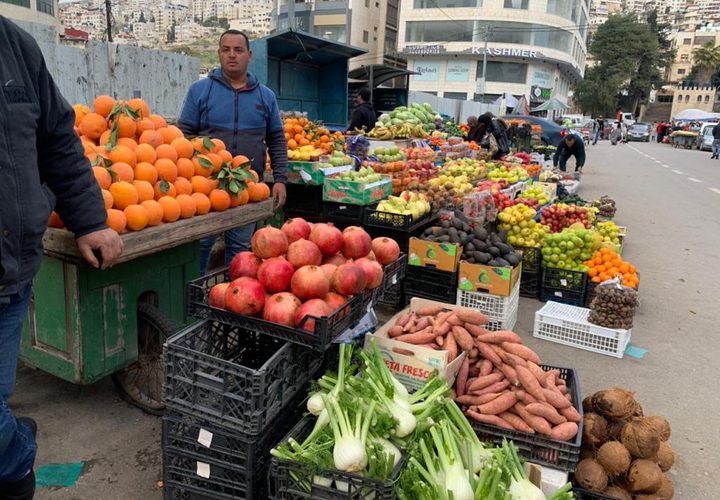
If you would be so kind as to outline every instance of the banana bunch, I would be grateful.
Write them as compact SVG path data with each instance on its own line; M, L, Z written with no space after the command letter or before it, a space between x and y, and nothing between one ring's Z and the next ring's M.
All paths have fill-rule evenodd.
M368 133L368 137L384 140L398 139L419 138L424 138L428 137L428 133L425 130L422 125L406 123L399 125L390 125L392 126L377 125Z
M376 126L368 133L368 137L376 138L382 140L390 140L395 137L393 129L383 126Z

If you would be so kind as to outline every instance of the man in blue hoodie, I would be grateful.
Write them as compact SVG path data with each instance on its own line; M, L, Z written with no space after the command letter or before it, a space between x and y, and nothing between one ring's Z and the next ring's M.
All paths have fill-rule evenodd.
M252 57L247 36L237 30L227 30L220 38L218 53L221 66L212 71L208 78L196 82L189 88L177 125L188 136L209 136L221 139L233 156L243 155L251 160L252 167L262 180L265 170L266 150L269 154L274 179L273 194L276 211L284 206L286 195L285 185L287 178L287 143L275 95L269 88L259 83L256 77L246 71ZM254 223L225 232L226 254L226 263L229 264L235 254L250 247L250 240L255 228ZM217 237L212 237L201 241L201 274L206 272L212 247Z

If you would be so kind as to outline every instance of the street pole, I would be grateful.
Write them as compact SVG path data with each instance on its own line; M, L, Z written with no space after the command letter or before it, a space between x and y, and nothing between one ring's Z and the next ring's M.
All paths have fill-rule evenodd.
M481 97L481 103L484 99L486 87L486 74L487 60L488 44L490 36L491 29L489 25L486 25L483 31L484 40L483 63L483 69L482 73L483 77Z
M108 42L113 42L112 33L112 23L111 0L105 0L106 16L107 38Z

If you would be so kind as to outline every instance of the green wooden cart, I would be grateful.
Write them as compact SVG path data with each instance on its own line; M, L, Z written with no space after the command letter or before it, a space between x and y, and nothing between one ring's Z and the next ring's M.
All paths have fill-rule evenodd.
M76 384L90 384L110 374L120 393L132 403L152 413L161 413L164 408L162 393L163 374L162 347L165 339L189 321L185 314L185 287L187 282L197 277L199 272L199 239L238 226L267 219L273 215L272 199L220 212L204 215L123 235L124 251L119 261L113 268L103 271L95 269L83 261L71 232L48 228L44 238L45 253L40 270L33 283L33 294L21 344L21 358L24 363Z

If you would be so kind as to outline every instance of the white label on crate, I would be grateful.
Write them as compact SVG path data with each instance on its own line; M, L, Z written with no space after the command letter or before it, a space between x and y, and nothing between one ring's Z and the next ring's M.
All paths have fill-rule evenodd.
M397 275L395 275L392 277L391 284L393 285L397 284L398 280Z
M553 293L555 294L554 295L558 297L563 297L563 296L562 292L557 291Z
M206 463L201 462L197 461L196 473L197 475L206 479L210 479L210 465Z
M367 311L368 313L373 310L373 303L371 300L366 309L366 313Z
M302 171L301 169L300 174L302 178L305 182L308 182L312 181L312 177L310 174L303 170Z
M199 443L207 448L210 448L212 443L213 437L213 433L208 431L205 429L201 428L199 432L198 439L197 438L198 443Z
M567 286L567 280L565 279L560 279L560 282L562 286Z

